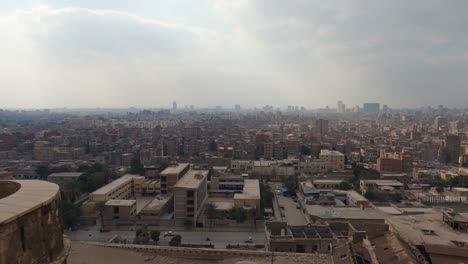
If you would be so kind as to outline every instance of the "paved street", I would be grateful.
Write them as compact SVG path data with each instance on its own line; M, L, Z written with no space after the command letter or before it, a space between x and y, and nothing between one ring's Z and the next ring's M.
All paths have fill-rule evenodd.
M304 225L308 223L308 222L302 210L296 208L296 204L297 204L292 198L283 196L284 195L278 195L279 205L285 207L283 211L285 215L284 220L286 220L287 221L289 225Z
M211 232L207 230L205 231L176 231L175 233L182 236L182 242L189 244L212 243L217 248L224 248L229 244L246 244L243 242L252 236L254 244L265 244L265 236L264 232ZM66 231L66 235L72 240L91 241L106 241L119 234L124 239L132 242L135 235L134 231L113 231L106 233L102 233L94 229L90 230ZM171 237L163 238L164 231L161 231L160 244L162 245L170 241ZM206 242L206 237L210 237L210 242Z

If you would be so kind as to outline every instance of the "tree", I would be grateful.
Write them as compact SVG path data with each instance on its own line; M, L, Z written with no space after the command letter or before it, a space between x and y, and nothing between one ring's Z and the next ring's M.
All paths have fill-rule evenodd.
M310 149L311 148L305 145L302 145L300 149L301 155L306 156L308 156L312 154L312 150Z
M104 226L103 212L105 207L105 203L104 201L100 201L95 204L97 210L98 210L101 223L101 228L105 227Z
M160 231L156 230L154 230L150 232L150 236L153 241L155 242L159 241L160 233Z
M216 152L218 148L216 141L213 139L209 142L208 146L208 150L212 152Z
M45 180L46 180L48 175L49 175L49 170L48 166L44 165L41 165L37 166L35 171L40 177L40 179Z
M183 238L179 235L176 235L170 240L169 245L172 246L176 246L176 247L181 245L182 239Z
M209 219L210 225L210 229L212 225L212 219L215 218L216 214L216 207L215 205L211 203L207 203L205 206L205 213L206 217Z
M245 221L247 217L247 213L245 209L241 207L234 207L229 211L230 219L236 220L237 223L241 223L245 222Z
M338 185L338 189L341 190L350 190L352 189L352 185L350 183L343 181Z
M260 184L260 190L261 202L261 206L263 209L266 208L272 208L273 206L273 199L274 195L269 186L262 181Z
M293 195L295 194L296 186L296 181L294 176L289 176L283 180L284 186L285 184L287 194L289 195Z
M184 227L185 225L186 229L190 229L193 225L193 221L189 219L186 219L184 222Z
M135 158L134 157L131 161L129 173L133 174L144 175L145 173L145 169L143 165L140 160L141 159Z
M72 202L74 202L79 195L80 191L80 187L78 183L76 182L70 182L64 187L64 191L67 196L68 199Z
M81 217L81 212L78 206L66 199L63 199L61 202L62 211L63 215L63 221L65 225L65 226L70 227L75 226L79 221L80 215Z
M248 213L249 217L253 222L255 227L256 227L257 214L257 210L256 208L253 208L249 209Z
M438 193L440 194L444 192L444 187L440 185L436 187L437 194Z

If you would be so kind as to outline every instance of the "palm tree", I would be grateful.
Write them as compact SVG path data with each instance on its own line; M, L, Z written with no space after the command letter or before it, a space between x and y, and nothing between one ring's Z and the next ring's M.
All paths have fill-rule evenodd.
M104 201L100 201L95 204L97 210L98 210L101 223L101 228L104 228L104 224L103 213L105 205L105 202Z

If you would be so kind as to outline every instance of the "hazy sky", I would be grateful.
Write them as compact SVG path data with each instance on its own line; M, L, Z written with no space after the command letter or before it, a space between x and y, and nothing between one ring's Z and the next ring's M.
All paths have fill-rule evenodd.
M407 107L442 104L456 107L468 105L468 0L368 0L364 1L300 0L165 0L129 1L114 0L34 1L0 1L0 108L16 107L25 108L58 107L169 107L174 99L181 106L192 104L196 106L232 105L238 103L244 106L259 106L269 104L281 106L291 104L312 107L336 106L336 101L341 100L349 106L368 101L385 103L393 107Z

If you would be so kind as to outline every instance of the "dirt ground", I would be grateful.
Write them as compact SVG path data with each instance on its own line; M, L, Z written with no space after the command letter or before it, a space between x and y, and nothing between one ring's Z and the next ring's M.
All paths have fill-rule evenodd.
M220 260L198 260L164 256L139 252L125 249L119 249L102 247L84 244L77 242L73 242L71 251L68 260L69 264L99 264L103 263L122 264L132 263L133 264L154 264L158 263L171 264L251 264L271 264L271 257L258 258L258 257L237 258ZM312 255L309 256L305 255L303 256L274 256L274 263L288 263L292 262L297 263L312 264L331 263L331 259L327 257L323 257Z

